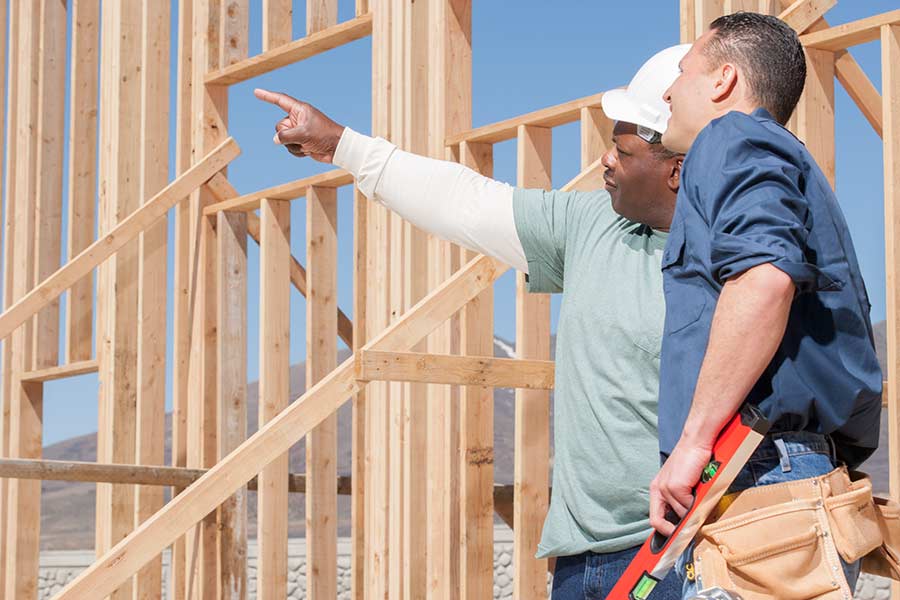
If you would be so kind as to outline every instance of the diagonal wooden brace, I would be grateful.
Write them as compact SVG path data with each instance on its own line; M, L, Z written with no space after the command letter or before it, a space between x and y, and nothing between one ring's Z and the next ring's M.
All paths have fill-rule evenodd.
M59 600L81 598L105 597L192 526L206 516L274 459L286 452L311 429L336 410L351 396L366 384L356 381L354 354L190 486L83 572L55 597ZM488 257L479 256L407 312L402 318L367 345L363 349L397 351L409 349L495 281L508 267Z
M354 354L228 455L79 575L55 596L53 600L73 600L89 597L105 597L219 505L272 461L287 450L367 384L356 380L356 354ZM407 351L487 288L510 267L480 254L408 311L395 323L359 350L394 352ZM603 167L599 159L574 178L563 190L588 190Z
M122 221L111 231L96 241L34 288L0 315L0 340L5 339L11 332L112 255L163 216L166 212L230 163L241 152L233 138L228 138L195 165L186 171L147 202Z

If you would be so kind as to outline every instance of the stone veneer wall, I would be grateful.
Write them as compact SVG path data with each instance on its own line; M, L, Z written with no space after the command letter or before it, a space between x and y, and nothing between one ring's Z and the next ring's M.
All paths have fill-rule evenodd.
M47 600L93 561L95 555L89 551L53 551L42 553L39 588L39 600ZM512 599L512 531L504 526L499 526L495 528L494 570L494 600ZM291 539L289 545L288 599L293 600L305 599L306 576L305 539ZM854 596L858 600L890 600L890 580L863 575ZM338 599L348 600L350 596L350 539L340 539L338 545ZM249 598L254 600L256 593L256 567L257 547L252 541L248 549L249 562L248 571ZM165 581L168 576L168 553L163 556L163 576Z

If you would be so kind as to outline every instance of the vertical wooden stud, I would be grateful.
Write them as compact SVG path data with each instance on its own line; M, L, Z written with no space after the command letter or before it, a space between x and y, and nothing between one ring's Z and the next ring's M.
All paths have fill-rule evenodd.
M600 107L586 107L581 109L581 170L585 169L601 157L611 146L613 123L603 112Z
M365 482L366 466L365 462L367 401L366 396L366 389L361 389L352 400L352 421L351 426L352 438L351 461L351 600L363 600L365 596L365 561L366 487ZM368 201L354 185L354 259L353 352L357 351L364 346L366 340L367 280L369 246L368 241Z
M514 501L514 562L515 566L514 597L519 599L546 598L547 590L546 578L547 560L534 558L549 503L549 392L541 390L516 389ZM516 351L519 358L548 360L550 356L550 297L546 294L531 294L527 292L524 273L517 275L516 310ZM551 189L551 175L552 129L520 125L518 132L517 184L521 187Z
M219 460L230 453L246 439L247 431L247 214L237 212L219 212L217 216L217 277L218 311L217 362L220 367L217 387L219 419ZM219 508L219 591L216 598L234 600L247 599L247 580L248 492L244 486Z
M3 96L8 107L8 127L5 132L5 166L3 241L3 307L9 307L14 299L13 290L13 278L16 265L14 254L15 197L17 126L18 36L13 30L8 40L8 87L3 87ZM12 400L12 384L11 339L2 341L2 410L0 414L0 456L10 457L10 411ZM7 540L5 533L8 515L8 479L2 478L0 482L0 551L0 589L5 591L7 552ZM9 22L17 22L18 10L14 2L9 8ZM1 35L6 36L7 24L5 18L2 24L3 31Z
M695 37L699 37L708 30L711 22L725 13L724 8L724 0L694 0L694 12L695 18L694 33Z
M263 0L263 32L262 39L263 51L271 50L292 40L292 0Z
M795 110L796 135L804 142L834 189L835 177L834 71L835 57L833 52L808 48L806 50L807 64L807 78L803 93Z
M337 198L336 189L311 187L307 192L307 280L306 325L307 345L306 378L307 386L311 387L337 366ZM337 476L337 414L333 413L310 431L306 438L306 485L307 595L312 598L337 598L337 496L335 484Z
M490 597L493 593L493 498L494 474L493 387L468 386L462 389L460 424L460 438L462 462L460 469L461 518L461 598L472 599ZM461 314L461 353L479 356L493 356L493 290L489 288L464 307ZM489 144L472 144L464 142L460 146L460 162L488 177L493 176L493 147ZM463 264L476 257L476 253L460 248Z
M173 466L187 467L187 404L188 364L190 353L190 243L190 202L183 199L174 210L175 221L173 291L172 406L172 427L171 460ZM193 2L178 2L178 65L176 97L176 174L181 174L191 166L192 115L191 110L192 100ZM186 589L186 554L185 537L180 537L171 547L169 594L170 600L184 600ZM180 493L180 489L175 488L173 494Z
M260 283L260 339L259 422L261 426L273 418L288 404L289 388L290 271L290 203L286 201L264 199L261 204ZM266 467L259 475L258 500L258 532L257 597L261 600L282 600L287 594L287 574L288 454L285 453Z
M15 128L16 148L14 249L13 254L16 258L12 279L14 300L23 296L34 284L34 251L38 149L34 132L38 130L39 116L40 40L42 16L38 2L19 5L17 20L19 86L15 89L17 100L16 122L10 125ZM6 566L5 597L14 598L35 597L37 593L39 550L40 504L40 482L13 479L8 481L8 514L5 528ZM11 364L9 373L13 380L10 391L10 410L9 453L12 458L38 458L41 453L42 386L38 384L19 384L14 377L33 366L33 318L14 331L10 339Z
M307 0L306 5L306 19L307 35L315 33L337 24L338 18L337 14L338 4L337 0Z
M356 0L356 16L361 16L367 14L369 11L369 0Z
M219 62L220 67L226 67L248 58L249 23L249 0L221 0L221 8Z
M692 43L697 36L695 32L697 23L695 11L695 0L680 0L679 18L680 32L680 43Z
M99 0L74 0L72 4L72 24L68 188L68 257L74 257L94 240L94 218L97 183L98 70L99 64ZM93 276L88 276L75 284L66 295L66 330L65 349L67 362L86 360L91 357L93 322Z
M117 3L102 5L102 28L104 32L102 81L101 168L100 202L101 206L100 233L108 231L140 206L142 11L127 10ZM98 439L98 461L131 464L135 462L137 366L138 276L139 257L137 240L125 246L106 264L98 281L98 333L97 354L99 362L100 400ZM97 550L101 554L125 537L134 528L135 510L135 486L98 484L98 529ZM131 580L112 594L112 598L132 598L133 588Z
M748 12L759 12L760 6L759 0L724 0L724 13L729 14L741 11Z
M137 358L136 437L137 463L143 465L164 465L166 334L168 217L164 217L141 234L139 244L138 350ZM168 74L170 13L167 3L144 3L143 8L143 30L141 110L141 149L140 198L143 203L164 187L168 180L168 144L169 116L168 103L158 101L169 96ZM136 598L162 598L162 558L158 557L139 571L135 579ZM135 525L139 525L164 505L163 489L157 486L136 486Z

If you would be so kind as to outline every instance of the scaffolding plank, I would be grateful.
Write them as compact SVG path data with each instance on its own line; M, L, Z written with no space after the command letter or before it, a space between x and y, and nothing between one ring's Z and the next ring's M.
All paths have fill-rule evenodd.
M68 187L68 235L67 256L71 258L79 254L94 241L95 221L95 204L97 189L97 159L99 34L100 0L73 0L72 5L72 24L70 98ZM66 297L66 316L65 361L72 362L91 359L94 314L93 309L93 278L89 275L71 285Z
M514 562L515 566L514 599L547 598L547 560L534 557L540 539L541 529L549 504L547 491L549 484L549 392L541 390L516 389L514 478L515 498ZM516 298L516 353L519 358L546 360L550 359L550 298L548 294L529 294L524 274L518 272ZM551 189L552 129L521 125L518 135L517 170L517 184L521 187Z
M263 199L261 206L260 281L259 422L261 429L273 419L288 405L289 389L290 284L289 279L290 233L290 205L288 201ZM286 483L288 468L288 456L286 450L264 468L259 474L260 488L258 495L258 538L257 592L260 600L272 600L285 597L287 592L287 575L288 499Z
M273 46L268 46L263 53L211 72L206 77L206 83L216 85L232 85L265 74L282 67L293 64L370 35L372 30L372 14L366 14L344 22L306 37L293 41L287 40Z
M307 242L308 288L306 307L306 379L308 387L314 385L337 366L337 197L336 189L311 187L307 194L306 235ZM337 598L337 497L333 482L337 475L337 413L329 415L306 436L307 493L306 497L307 595L317 598Z

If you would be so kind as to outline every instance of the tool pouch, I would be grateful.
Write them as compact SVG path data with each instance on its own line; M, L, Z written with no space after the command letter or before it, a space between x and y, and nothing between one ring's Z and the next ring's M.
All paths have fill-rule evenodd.
M862 558L861 571L900 581L900 504L890 499L875 497L874 502L879 528L883 538L883 543Z
M729 499L713 521L701 528L695 540L694 568L703 588L717 586L736 592L745 600L760 600L773 597L788 600L803 600L815 598L842 599L851 597L852 593L844 576L839 556L851 562L882 545L882 539L871 494L871 484L866 477L852 482L845 469L839 469L825 476L748 489Z

